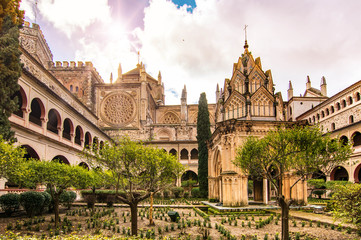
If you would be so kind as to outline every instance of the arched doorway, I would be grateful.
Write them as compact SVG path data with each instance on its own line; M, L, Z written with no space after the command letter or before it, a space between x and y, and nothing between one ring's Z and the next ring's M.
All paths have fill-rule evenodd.
M361 164L359 164L356 168L354 172L354 177L355 183L360 183L361 181L361 170L360 172L361 168Z
M196 173L193 171L189 170L185 172L184 172L181 177L181 182L185 181L192 180L196 181L198 184L198 177Z
M349 176L347 171L344 167L340 166L336 167L332 170L332 171L330 175L330 179L332 180L339 181L347 181L349 180Z

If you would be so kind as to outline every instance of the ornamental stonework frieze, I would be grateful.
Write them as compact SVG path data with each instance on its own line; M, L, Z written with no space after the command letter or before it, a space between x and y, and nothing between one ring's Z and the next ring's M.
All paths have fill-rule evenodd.
M130 123L135 119L136 111L136 104L134 98L129 94L125 92L117 92L110 94L104 98L101 104L101 117L103 121L112 126L122 126L126 125Z

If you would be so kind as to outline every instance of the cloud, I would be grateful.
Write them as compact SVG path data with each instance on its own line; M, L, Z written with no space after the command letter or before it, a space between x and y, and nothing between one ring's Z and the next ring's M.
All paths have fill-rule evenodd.
M339 0L301 1L283 1L279 0L271 1L207 0L198 0L192 13L188 11L186 7L180 7L169 1L163 0L152 0L145 10L144 29L136 32L142 44L142 55L150 72L157 72L160 68L165 83L165 87L175 89L179 95L183 87L183 83L187 85L188 95L188 102L196 102L201 92L205 91L209 102L215 102L215 87L218 82L223 87L224 78L231 78L233 64L243 52L244 35L243 28L245 24L249 25L248 32L248 42L254 57L261 57L264 70L271 69L276 87L276 91L282 91L285 98L289 80L293 81L295 92L304 93L306 75L310 75L313 87L318 87L322 76L330 77L329 85L330 93L334 94L341 89L330 84L336 78L349 78L353 76L359 76L344 82L344 88L361 78L361 71L354 67L361 63L359 58L361 50L356 40L361 38L361 33L357 30L361 23L357 11L361 6L360 1L350 1L346 4Z
M39 0L37 4L37 10L45 20L53 24L55 28L59 29L63 32L70 38L75 32L80 30L84 32L86 28L97 22L101 23L110 24L111 22L110 8L107 0ZM34 6L34 0L24 0L22 5L26 9L28 13L26 13L27 17L34 21L34 8L30 8L29 6Z

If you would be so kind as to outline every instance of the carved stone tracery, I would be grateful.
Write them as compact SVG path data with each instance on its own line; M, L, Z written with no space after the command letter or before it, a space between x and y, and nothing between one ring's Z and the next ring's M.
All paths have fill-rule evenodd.
M123 125L129 123L134 120L136 107L134 99L128 94L120 92L109 95L103 100L101 110L101 115L103 120L109 124L114 125Z

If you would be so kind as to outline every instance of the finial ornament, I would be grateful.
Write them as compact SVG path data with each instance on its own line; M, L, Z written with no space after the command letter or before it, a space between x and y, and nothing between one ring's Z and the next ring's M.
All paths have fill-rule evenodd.
M138 66L140 62L140 51L137 52L138 56Z
M244 29L245 33L245 43L244 48L247 50L245 51L249 51L246 49L248 49L247 36L247 29L248 25L245 25Z

